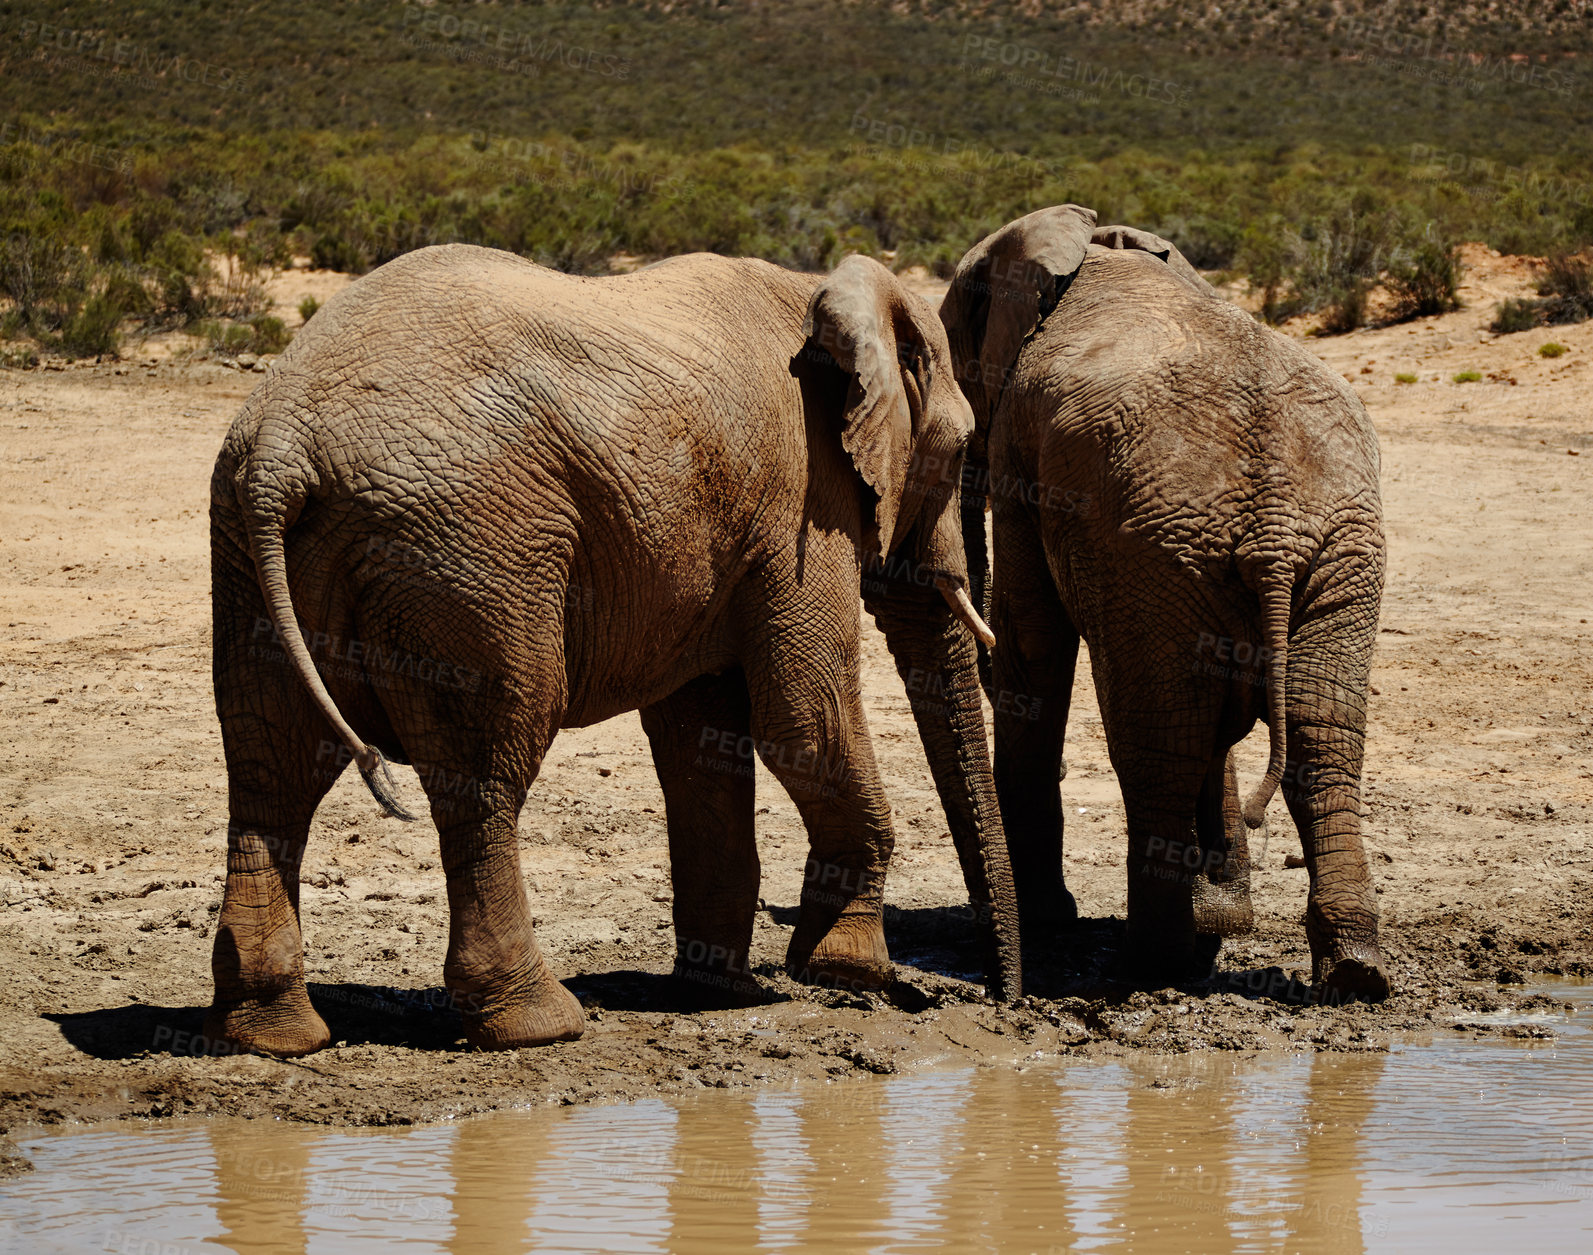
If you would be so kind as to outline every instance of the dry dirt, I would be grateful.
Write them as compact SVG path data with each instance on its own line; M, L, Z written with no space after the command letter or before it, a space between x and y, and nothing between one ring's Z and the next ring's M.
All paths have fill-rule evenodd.
M210 696L206 504L209 470L226 426L259 376L148 352L119 365L0 373L0 875L0 1042L0 1135L28 1123L227 1113L334 1123L413 1123L519 1104L599 1100L1068 1051L1382 1049L1395 1034L1451 1029L1477 1012L1516 1002L1535 973L1590 973L1588 876L1593 864L1593 657L1588 648L1593 607L1593 324L1494 338L1484 332L1494 300L1525 291L1523 268L1473 248L1463 312L1309 343L1362 394L1381 432L1391 563L1369 725L1366 827L1397 995L1382 1008L1309 1006L1287 976L1310 966L1301 925L1306 875L1283 864L1299 848L1279 805L1255 881L1258 932L1227 944L1212 984L1138 993L1107 980L1124 913L1123 822L1087 671L1081 675L1067 752L1068 878L1086 918L1064 949L1029 965L1030 998L1017 1008L991 1007L967 981L974 955L959 874L901 687L871 626L864 679L871 725L899 827L886 924L901 983L887 997L811 992L777 974L800 885L806 843L793 806L767 775L759 777L759 834L765 874L754 956L768 976L769 1005L727 1013L682 1013L664 977L672 952L663 806L636 716L560 735L521 821L524 866L545 952L589 1008L588 1034L579 1042L494 1056L465 1050L454 1014L437 1006L446 927L434 832L382 818L356 777L347 775L321 807L305 863L303 909L311 990L337 1044L303 1061L205 1056L196 1035L209 994L209 950L224 868L225 783ZM339 277L287 275L280 304L332 291ZM1242 747L1246 780L1265 764L1263 738ZM1554 360L1536 353L1551 338L1570 350Z

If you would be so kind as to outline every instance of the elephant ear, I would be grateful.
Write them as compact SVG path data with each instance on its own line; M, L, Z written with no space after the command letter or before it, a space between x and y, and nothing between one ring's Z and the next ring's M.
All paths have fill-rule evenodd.
M926 408L932 380L932 357L925 334L892 274L874 260L856 255L845 258L817 289L810 301L803 330L810 346L821 348L849 378L841 420L841 441L859 475L877 497L875 512L879 553L888 554L899 537L898 524L911 465L914 431Z
M964 391L987 419L1024 344L1063 295L1085 258L1097 217L1094 211L1071 203L1037 211L1006 225L974 246L959 263L940 309Z
M1112 249L1133 249L1150 253L1161 259L1181 278L1203 292L1215 295L1215 291L1172 244L1161 237L1137 228L1121 225L1112 225L1096 229L1091 242Z

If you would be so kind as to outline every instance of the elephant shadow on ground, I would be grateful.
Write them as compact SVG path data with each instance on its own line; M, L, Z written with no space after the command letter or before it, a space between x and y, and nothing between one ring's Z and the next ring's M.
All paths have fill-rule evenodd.
M724 1009L727 1005L753 1006L788 1001L788 996L770 987L770 979L780 971L776 965L755 965L751 972L761 980L759 992L740 1001L726 1002L711 995L698 996L694 988L675 978L672 974L629 969L587 973L565 979L563 983L589 1011L594 1008L620 1012L689 1013L704 1010Z
M464 1031L446 989L406 989L374 985L309 983L308 990L316 1008L326 1022L334 1043L357 1045L392 1045L434 1051L458 1049ZM134 1004L75 1013L47 1014L74 1048L99 1059L131 1059L147 1054L181 1056L232 1054L225 1043L212 1042L203 1035L206 1006L166 1006L149 1003Z
M1244 967L1218 949L1204 970L1181 978L1169 975L1147 977L1127 969L1128 942L1126 921L1116 917L1084 918L1039 937L1024 936L1025 994L1046 999L1080 998L1122 1002L1135 993L1173 989L1199 999L1227 993L1250 1001L1266 1000L1296 1006L1314 1005L1323 1001L1323 990L1312 986L1308 978L1274 965L1257 968ZM1329 998L1335 1003L1346 999Z
M1126 951L1126 928L1122 919L1084 918L1047 936L1025 938L1025 993L1043 999L1082 998L1117 1003L1138 991L1172 987L1198 997L1227 992L1247 999L1308 1006L1319 1000L1310 985L1277 967L1224 969L1220 959L1203 980L1136 982L1121 973L1121 955ZM336 1044L401 1046L424 1051L464 1050L462 1021L444 988L407 989L374 985L310 983L308 989ZM888 943L901 975L883 994L890 1003L911 1014L934 1004L934 997L913 983L913 974L980 985L981 946L969 906L902 909L886 905L884 919ZM137 1003L83 1012L47 1014L74 1048L98 1059L132 1059L148 1054L187 1057L231 1053L202 1035L206 1007ZM586 1007L621 1012L692 1012L701 1010L670 974L620 969L578 976L564 982ZM791 1000L776 985L783 977L777 964L757 966L763 993L757 1002L764 1005ZM767 907L776 924L794 925L796 907ZM831 991L831 998L847 999L845 991Z
M1247 968L1219 951L1207 970L1189 978L1143 978L1126 969L1127 925L1120 917L1083 918L1049 931L1023 934L1025 994L1048 1000L1075 998L1121 1002L1137 992L1174 988L1196 997L1227 993L1253 1001L1265 1000L1299 1006L1316 1004L1323 995L1304 978L1275 965ZM981 940L974 925L974 912L968 905L903 909L885 905L884 920L888 944L896 965L946 978L982 985ZM771 908L770 913L777 923L795 923L795 908Z

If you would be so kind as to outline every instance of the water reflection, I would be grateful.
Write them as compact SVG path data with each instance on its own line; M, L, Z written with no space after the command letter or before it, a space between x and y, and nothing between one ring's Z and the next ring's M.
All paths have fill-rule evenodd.
M306 1219L312 1153L323 1135L321 1130L263 1121L240 1126L230 1122L210 1126L206 1131L214 1166L216 1194L215 1212L220 1231L215 1241L243 1255L260 1255L307 1246Z
M964 1070L810 1090L718 1094L673 1105L659 1102L485 1119L402 1135L399 1142L432 1141L431 1162L448 1165L446 1180L401 1170L425 1157L415 1145L393 1155L391 1136L334 1134L287 1125L210 1127L221 1247L246 1255L307 1248L331 1237L339 1250L383 1240L463 1254L490 1250L714 1251L984 1249L1063 1252L1103 1249L1362 1253L1361 1131L1371 1110L1385 1058L1373 1055L1239 1063L1200 1057L1013 1072Z
M1558 1047L1537 1049L1512 1042L1450 1042L1384 1055L1228 1059L1206 1055L1055 1064L1026 1071L971 1069L799 1089L705 1094L691 1100L524 1112L402 1132L329 1130L272 1122L228 1122L35 1138L25 1143L39 1171L0 1185L0 1250L231 1251L243 1255L309 1250L732 1252L957 1250L1322 1253L1452 1248L1529 1223L1538 1249L1593 1249L1588 1103L1589 1033L1569 1031Z

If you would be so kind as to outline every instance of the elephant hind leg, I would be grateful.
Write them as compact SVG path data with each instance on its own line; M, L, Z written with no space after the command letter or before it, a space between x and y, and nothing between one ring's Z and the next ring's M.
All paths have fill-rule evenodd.
M439 834L450 908L450 942L444 965L444 982L462 1018L468 1042L483 1049L505 1050L579 1038L584 1030L584 1013L579 1003L549 971L535 937L518 852L518 818L526 790L495 775L475 776L429 763L420 766Z
M1197 818L1213 759L1223 762L1218 743L1219 704L1210 694L1180 693L1171 683L1154 684L1155 671L1141 672L1125 684L1117 656L1104 650L1100 665L1110 690L1101 707L1111 757L1122 790L1128 834L1127 907L1129 965L1137 980L1206 979L1219 944L1197 928L1195 887L1213 860L1201 843ZM1177 707L1167 700L1168 693L1185 698Z
M202 1031L212 1049L256 1051L286 1057L308 1054L329 1044L328 1028L310 1002L305 980L300 913L299 874L313 813L349 760L270 632L264 602L251 560L224 528L216 530L212 566L215 695L227 772L229 814L225 889L211 954L215 994Z
M1352 998L1379 1001L1390 993L1386 962L1380 948L1376 896L1361 837L1361 790L1369 667L1377 626L1376 571L1355 566L1341 587L1330 582L1331 571L1322 577L1334 600L1323 608L1309 607L1290 641L1287 681L1287 763L1282 792L1301 839L1310 882L1305 927L1313 958L1313 981L1320 997L1334 1002Z
M551 974L537 943L519 856L518 820L525 798L561 721L566 695L556 642L546 638L524 652L534 665L520 669L504 655L485 651L452 659L444 643L399 646L492 678L476 693L418 680L384 694L384 705L425 789L436 828L449 905L449 944L444 963L444 983L462 1019L467 1041L483 1049L515 1049L581 1037L585 1016L577 999ZM457 625L462 636L475 642L492 642L504 626L468 621Z
M229 781L229 817L226 884L211 957L215 995L202 1032L213 1048L246 1050L292 1058L319 1050L331 1040L327 1026L313 1007L306 988L299 911L299 873L313 812L345 764L335 751L317 756L317 748L327 749L314 710L295 711L287 722L257 713L224 710L221 718ZM293 706L298 695L291 675L278 691L267 685L263 693Z
M1363 736L1361 728L1338 725L1310 716L1290 720L1288 758L1293 779L1285 781L1284 796L1301 837L1310 883L1305 925L1313 959L1313 981L1325 999L1336 1001L1357 998L1378 1002L1389 994L1390 986L1379 941L1378 911L1360 832L1360 773Z
M1205 857L1196 836L1195 811L1202 778L1188 760L1148 754L1141 749L1113 755L1115 761L1132 758L1134 767L1118 766L1128 830L1127 918L1130 968L1137 980L1161 981L1208 976L1213 948L1198 941L1192 889Z

